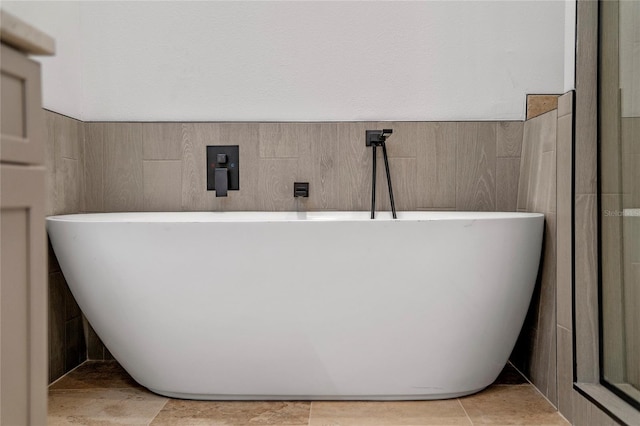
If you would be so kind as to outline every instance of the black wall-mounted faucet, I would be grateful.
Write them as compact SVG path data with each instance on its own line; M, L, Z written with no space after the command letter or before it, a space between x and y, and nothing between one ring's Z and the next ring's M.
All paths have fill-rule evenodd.
M239 149L238 145L228 146L215 145L217 146L207 146L207 190L215 190L217 197L227 197L228 190L239 190Z

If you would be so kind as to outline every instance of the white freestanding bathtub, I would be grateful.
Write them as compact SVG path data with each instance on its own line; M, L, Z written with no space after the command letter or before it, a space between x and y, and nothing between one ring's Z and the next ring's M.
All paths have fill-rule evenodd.
M125 213L54 216L47 219L47 229L65 278L84 313L109 350L138 383L159 394L188 399L440 399L474 393L491 384L503 368L520 332L537 276L543 230L542 213L400 212L398 221L381 212L371 221L368 212L279 213L261 212L188 213Z

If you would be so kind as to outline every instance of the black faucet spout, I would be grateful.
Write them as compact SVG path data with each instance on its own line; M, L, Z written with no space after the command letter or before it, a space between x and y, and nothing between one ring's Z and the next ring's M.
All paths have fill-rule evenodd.
M226 168L219 167L215 169L215 191L216 197L227 197L228 185L228 169Z

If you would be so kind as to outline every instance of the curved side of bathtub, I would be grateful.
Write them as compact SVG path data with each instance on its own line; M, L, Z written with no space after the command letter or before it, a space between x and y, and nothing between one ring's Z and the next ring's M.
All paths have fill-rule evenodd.
M90 221L48 218L47 228L63 272L82 310L110 351L136 381L157 393L180 398L207 399L438 399L473 393L491 384L504 366L521 329L535 283L540 257L543 215L515 215L494 220L486 217L449 220L430 220L427 213L423 219L399 220L200 221Z

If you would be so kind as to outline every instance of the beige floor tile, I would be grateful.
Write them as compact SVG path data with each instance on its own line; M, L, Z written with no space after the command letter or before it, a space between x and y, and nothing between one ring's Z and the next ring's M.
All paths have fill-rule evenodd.
M310 425L312 426L383 425L472 425L458 400L429 401L360 401L312 402Z
M94 426L101 425L148 425L166 403L168 399L141 389L96 389L74 390L50 390L48 401L48 425L52 426L61 425L81 425Z
M88 361L83 364L50 386L49 390L93 389L122 388L141 388L116 361Z
M191 426L200 425L232 425L236 426L247 425L308 425L310 402L264 401L231 401L225 402L207 401L170 400L150 425L157 426L187 425Z
M567 425L566 420L560 416L552 405L532 386L519 385L521 386L493 386L477 394L459 399L474 425Z
M318 401L311 402L255 401L191 401L168 399L149 392L136 383L117 362L86 362L50 387L49 400L49 425L71 424L98 425L124 424L181 425L310 425L321 426L366 425L472 425L492 424L505 425L521 424L528 425L563 425L567 423L556 411L509 363L493 386L478 394L459 399L438 401Z

